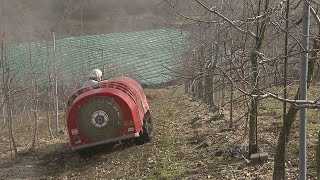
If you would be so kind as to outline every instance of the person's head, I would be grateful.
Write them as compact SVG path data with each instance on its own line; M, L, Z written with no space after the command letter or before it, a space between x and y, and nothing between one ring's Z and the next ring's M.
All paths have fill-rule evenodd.
M93 79L98 80L96 81L101 81L102 75L102 71L98 69L96 69L92 70L92 72L90 74L90 78Z

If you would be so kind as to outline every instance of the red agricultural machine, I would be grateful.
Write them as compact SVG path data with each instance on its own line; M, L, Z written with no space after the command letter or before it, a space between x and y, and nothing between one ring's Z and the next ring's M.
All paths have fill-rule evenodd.
M68 103L67 125L70 143L72 150L80 150L97 145L120 141L127 139L134 138L140 143L144 143L151 140L152 124L151 116L145 93L139 84L133 79L126 77L121 77L113 79L102 81L91 86L83 87L74 92L70 97Z

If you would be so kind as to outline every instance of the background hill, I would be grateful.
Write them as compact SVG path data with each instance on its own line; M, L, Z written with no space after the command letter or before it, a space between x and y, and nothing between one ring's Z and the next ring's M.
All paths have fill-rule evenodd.
M159 28L172 27L176 21L172 11L160 0L72 0L39 0L27 1L11 0L9 1L1 1L0 10L1 14L0 21L4 26L0 27L1 31L5 31L9 40L22 41L42 39L46 39L51 38L50 33L54 31L58 37L72 36L86 34L94 34L118 32L124 32L145 30Z

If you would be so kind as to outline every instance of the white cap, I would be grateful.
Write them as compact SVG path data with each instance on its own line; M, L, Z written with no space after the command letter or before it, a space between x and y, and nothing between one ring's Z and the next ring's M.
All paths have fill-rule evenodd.
M90 74L90 77L93 78L97 78L102 76L102 71L98 69L94 69Z

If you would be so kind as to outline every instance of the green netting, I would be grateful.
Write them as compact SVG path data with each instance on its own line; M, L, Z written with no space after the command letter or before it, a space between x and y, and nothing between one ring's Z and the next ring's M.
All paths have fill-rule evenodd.
M89 72L94 68L104 69L107 78L111 74L123 75L131 71L139 78L142 83L151 84L158 84L172 80L173 76L170 70L176 67L177 63L176 54L181 51L184 42L186 38L186 33L176 29L158 29L154 30L124 33L117 33L93 35L87 35L56 40L55 52L53 48L53 42L39 42L12 44L7 47L7 58L10 63L10 67L13 73L23 81L27 81L34 76L39 82L47 83L49 74L54 74L54 67L56 66L60 80L70 81L76 77L81 80L85 81Z

